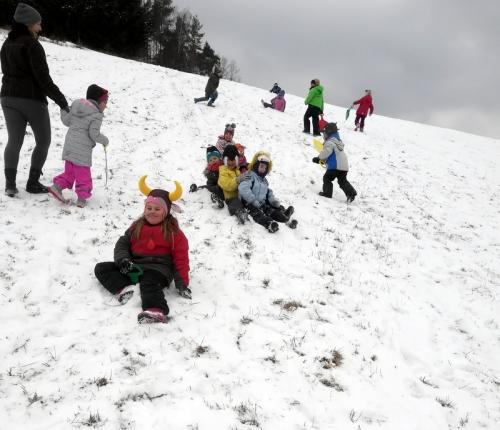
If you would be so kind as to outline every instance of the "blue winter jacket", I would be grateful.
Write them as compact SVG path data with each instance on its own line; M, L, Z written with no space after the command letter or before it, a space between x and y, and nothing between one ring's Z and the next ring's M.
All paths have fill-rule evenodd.
M338 132L328 135L323 145L323 149L318 156L322 160L326 160L327 170L335 170L348 171L349 169L348 160L344 150L344 144L341 140Z
M245 176L249 179L242 180L238 187L239 197L245 201L247 205L251 205L258 207L262 206L267 201L272 207L280 207L280 202L275 198L273 193L266 178L260 176L252 170L246 173Z

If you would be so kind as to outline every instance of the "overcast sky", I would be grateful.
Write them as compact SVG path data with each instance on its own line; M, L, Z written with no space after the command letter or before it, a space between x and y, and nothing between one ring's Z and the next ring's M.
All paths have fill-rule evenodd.
M325 88L325 98L328 103L346 107L362 95L365 88L372 89L376 114L457 129L500 139L500 109L498 100L500 85L500 4L498 0L382 0L347 1L319 0L257 0L245 1L223 0L173 0L178 9L187 8L200 19L206 38L217 53L237 62L243 83L268 89L277 81L287 92L306 97L310 80L318 77Z

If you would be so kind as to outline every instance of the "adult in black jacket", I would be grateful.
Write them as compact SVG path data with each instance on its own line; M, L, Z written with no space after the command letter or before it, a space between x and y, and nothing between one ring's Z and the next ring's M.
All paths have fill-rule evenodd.
M51 139L51 128L46 95L55 101L62 109L69 110L67 100L51 79L44 50L37 37L41 30L41 16L37 10L30 6L20 2L15 11L12 28L0 51L1 67L3 75L0 93L0 99L5 118L8 134L8 141L4 153L4 163L6 183L5 190L6 194L11 197L18 193L16 186L17 167L27 125L29 122L34 135L36 144L31 157L31 166L28 180L26 186L26 190L31 193L44 193L48 192L47 188L39 182L42 169L47 157Z
M214 101L218 98L217 88L219 87L220 73L219 68L215 67L213 72L209 78L205 90L205 97L194 98L194 102L196 103L208 100L207 106L213 106Z

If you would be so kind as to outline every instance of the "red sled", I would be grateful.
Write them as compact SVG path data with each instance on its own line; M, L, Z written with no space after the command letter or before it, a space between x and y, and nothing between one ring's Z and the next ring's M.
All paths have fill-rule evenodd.
M328 123L328 121L324 120L323 115L321 115L319 122L319 128L320 132L323 132L325 127Z

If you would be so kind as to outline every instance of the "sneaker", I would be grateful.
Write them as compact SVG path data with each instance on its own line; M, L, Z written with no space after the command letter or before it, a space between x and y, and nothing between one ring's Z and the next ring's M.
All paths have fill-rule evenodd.
M320 193L319 191L319 195L323 197L330 198L332 198L332 196L330 196L321 191Z
M19 192L16 186L10 186L5 188L5 195L10 196L8 197L13 197L17 194L19 193Z
M132 286L128 286L120 290L117 294L117 298L118 302L122 305L126 304L132 297L134 292L134 287Z
M62 194L62 190L58 185L54 184L53 185L48 187L48 191L52 196L58 200L63 203L67 203L67 201Z
M285 215L289 218L294 212L294 208L293 206L289 206L284 212Z
M356 194L355 194L351 196L348 196L347 199L347 204L349 204L353 202L356 196Z
M81 198L78 198L76 204L76 206L80 208L84 208L86 205L86 200Z
M272 221L267 228L270 233L273 233L279 230L279 226L277 222L273 221Z
M290 221L287 224L288 227L292 229L295 229L297 227L298 223L298 221L294 219Z
M161 309L157 308L150 308L138 314L138 324L159 323L163 323L167 322L166 316Z

